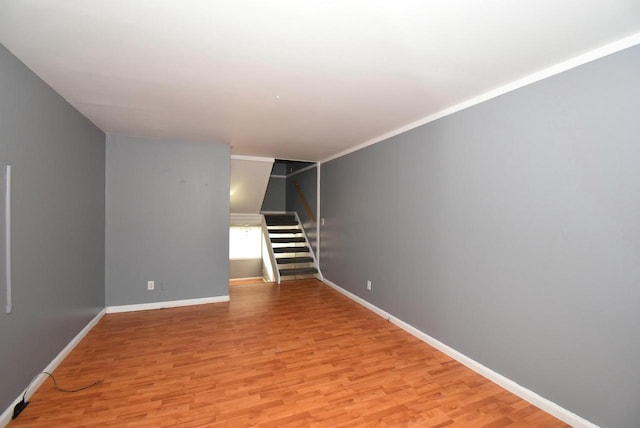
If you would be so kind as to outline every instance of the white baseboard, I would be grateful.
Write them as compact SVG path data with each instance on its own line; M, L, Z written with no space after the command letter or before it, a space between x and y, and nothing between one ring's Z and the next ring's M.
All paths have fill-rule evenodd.
M228 294L223 296L219 296L203 298L157 302L139 304L112 306L106 306L106 313L115 313L137 311L160 309L204 304L226 302L230 301L230 297Z
M355 301L378 315L383 318L388 320L391 315L385 311L372 304L356 295L342 288L329 280L325 278L323 282L333 288L337 291Z
M105 309L102 309L69 343L42 371L52 373L58 366L100 320L106 313ZM28 401L30 398L46 380L48 376L40 374L36 377L31 385L27 385L17 398L13 402L0 416L0 427L4 427L10 422L13 415L13 410L16 404L22 400L22 398L26 391L26 400ZM29 387L28 391L25 390Z
M213 303L230 301L229 295L221 296L172 301L130 305L114 306L107 307L101 310L72 340L42 371L46 371L52 373L58 366L106 313L113 313L156 309ZM13 402L0 416L0 427L4 428L10 422L13 415L13 410L16 404L21 401L26 389L29 389L25 397L27 402L48 377L45 375L41 375L36 377L32 384L27 386Z
M598 426L568 410L500 374L452 348L416 328L328 280L324 279L324 283L375 313L435 348L479 374L483 376L517 396L523 399L575 428L598 428Z

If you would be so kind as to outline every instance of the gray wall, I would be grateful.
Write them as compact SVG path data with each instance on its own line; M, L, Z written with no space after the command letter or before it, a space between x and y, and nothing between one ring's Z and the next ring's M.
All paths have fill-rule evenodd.
M326 224L321 231L321 266L325 277L485 365L598 425L614 427L637 427L640 416L640 272L640 47L635 47L518 90L322 165L321 202ZM373 280L373 291L366 291L366 279Z
M269 211L282 212L286 211L286 179L283 177L276 177L272 175L269 180L261 209L261 211Z
M263 261L260 257L260 259L238 259L230 260L230 271L229 278L233 279L252 278L263 277Z
M52 360L104 306L104 189L105 135L0 45L0 135L1 195L0 224L4 225L4 167L11 163L13 170L12 203L13 312L5 315L4 226L0 232L0 259L1 271L0 352L0 413L23 391L33 376L45 368Z
M317 209L317 168L315 167L296 174L287 176L286 182L286 210L292 212L296 210L304 227L314 252L317 252L317 230L316 223L312 222L295 188L294 183L298 183L307 201L316 220L318 222Z
M229 199L230 155L228 145L157 140L107 135L106 162L106 304L112 306L209 297L228 295L229 263ZM147 280L156 280L156 290L147 292Z
M286 176L287 172L287 161L285 160L280 160L276 159L274 162L272 170L272 175L285 176Z

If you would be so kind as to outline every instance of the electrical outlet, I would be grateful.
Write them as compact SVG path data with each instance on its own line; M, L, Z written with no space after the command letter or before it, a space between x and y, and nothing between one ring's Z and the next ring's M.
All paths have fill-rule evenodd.
M367 290L371 291L372 289L372 282L369 280L367 280L367 286L366 284Z
M155 281L148 281L147 284L147 290L154 290L155 288Z

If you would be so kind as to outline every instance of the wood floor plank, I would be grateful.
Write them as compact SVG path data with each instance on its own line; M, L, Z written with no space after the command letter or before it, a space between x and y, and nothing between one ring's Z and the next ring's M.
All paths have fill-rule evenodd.
M58 392L50 379L34 394L29 405L10 427L128 427L302 427L307 426L330 427L563 427L567 425L508 392L316 280L304 280L273 284L237 284L230 288L231 302L187 307L106 315L54 372L59 384L72 389L104 378L100 385L75 393Z

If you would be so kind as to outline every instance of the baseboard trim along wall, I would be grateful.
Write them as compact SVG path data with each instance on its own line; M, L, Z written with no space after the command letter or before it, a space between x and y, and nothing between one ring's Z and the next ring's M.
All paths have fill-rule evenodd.
M186 306L216 303L227 302L231 299L229 295L219 296L202 298L157 302L139 304L112 306L106 306L106 313L115 313L136 311L151 310Z
M534 405L575 428L598 428L598 426L568 410L500 374L441 342L407 323L383 310L325 278L323 282L337 291L365 307L383 318L388 320L409 333L479 374L519 397Z
M323 282L332 288L392 323L486 378L575 428L598 428L596 425L498 373L441 342L407 323L383 310L325 278ZM109 306L99 312L47 366L42 371L53 372L57 367L100 320L107 313L114 313L156 309L225 302L231 298L227 295L212 297L129 305ZM25 386L25 388L9 407L0 416L0 427L5 427L11 420L14 406L21 400L27 387L29 387L26 397L27 401L34 394L47 378L47 376L41 375L36 378L30 386Z
M107 310L103 309L69 342L69 344L41 371L46 371L52 373L59 365L91 330L100 320L105 314ZM39 374L33 381L31 385L26 385L25 388L9 407L0 415L0 427L4 427L10 422L13 415L13 410L16 404L20 401L27 388L29 388L25 397L27 401L28 401L49 376Z

